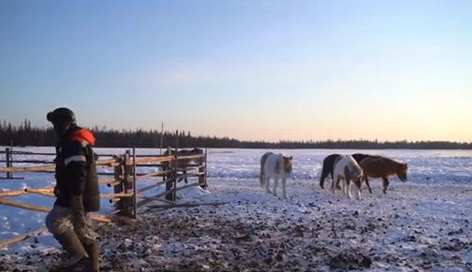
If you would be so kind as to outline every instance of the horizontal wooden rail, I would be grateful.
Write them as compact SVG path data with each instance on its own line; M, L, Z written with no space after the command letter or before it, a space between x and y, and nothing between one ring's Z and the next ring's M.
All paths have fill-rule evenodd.
M141 207L148 203L152 202L153 201L160 200L160 197L164 196L171 193L175 192L191 187L195 187L201 185L198 183L194 183L186 185L180 187L163 192L152 197L142 197L143 200L138 203L138 207Z
M9 173L14 173L37 172L52 172L56 169L54 164L47 164L49 165L35 166L8 167L0 167L0 172ZM147 163L170 162L176 159L175 156L163 156L159 157L136 158L136 164L142 164L142 168ZM110 159L108 160L98 160L95 164L100 167L106 166L109 167L113 167L119 165L119 161L116 159ZM182 160L198 158L203 158L202 155L196 155L192 156L185 156L177 157L177 160ZM132 166L134 162L130 161L126 165Z
M11 160L7 162L14 163L23 163L40 164L52 164L55 162L51 161L35 160ZM5 163L8 161L6 160L0 160L0 163Z
M0 172L9 173L17 173L34 172L49 171L53 171L55 170L55 166L53 165L45 165L44 166L40 166L20 167L0 167Z
M46 207L38 206L30 204L16 202L5 198L0 198L0 204L2 204L8 206L24 209L33 211L42 212L49 212L50 210L50 209Z
M26 234L18 235L16 237L9 239L1 241L0 242L0 249L5 248L12 245L26 240L33 237L40 235L45 232L48 232L47 228L43 227L27 233Z
M8 153L15 155L30 155L47 156L56 156L56 153L40 152L19 151L17 151L13 150L15 151L11 151ZM113 157L117 155L118 154L96 154L100 157ZM4 154L7 152L3 151L0 151L0 154Z
M16 202L9 199L4 198L0 198L0 204L6 205L7 206L19 208L38 212L43 212L48 213L51 209L47 207L39 206L34 205L30 204ZM112 222L112 218L103 215L95 214L89 214L90 218L95 221L102 223L107 223Z
M53 192L53 188L25 188L24 190L20 190L4 192L0 192L0 198L3 197L14 197L29 194L37 194L49 197L55 197L55 196ZM103 199L124 198L133 196L133 193L111 193L109 194L100 194L100 198Z

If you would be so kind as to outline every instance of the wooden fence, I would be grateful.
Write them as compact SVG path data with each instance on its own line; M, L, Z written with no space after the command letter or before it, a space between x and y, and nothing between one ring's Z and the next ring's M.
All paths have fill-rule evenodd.
M101 194L101 199L107 199L114 204L114 210L111 215L92 214L91 219L101 223L115 222L120 223L132 223L136 217L138 208L155 200L163 203L162 208L171 208L176 206L176 192L190 187L199 186L205 188L207 184L207 150L200 150L199 154L182 156L178 155L184 152L176 147L172 149L168 148L166 154L172 155L137 155L135 148L119 155L113 154L99 154L100 159L96 161L97 169L113 169L112 172L99 172L99 183L113 188L113 194ZM0 154L5 154L5 159L0 161L6 167L0 167L0 172L5 174L2 179L12 180L23 179L17 175L24 173L54 173L55 167L53 161L36 159L43 156L55 156L55 153L45 153L18 151L14 151L12 147L7 147L4 152L0 150ZM51 208L16 202L10 198L27 194L33 194L54 198L53 187L45 188L27 188L20 190L0 192L0 205L4 205L39 212L48 212ZM26 234L18 236L8 240L0 241L0 249L38 235L45 232L44 227ZM165 186L165 191L153 196L145 196L144 193L160 186ZM196 177L199 181L178 187L177 184L190 177ZM138 188L137 184L141 181L158 179L151 185ZM146 173L140 170L151 167L156 168L160 170ZM17 159L18 156L32 155L35 159ZM13 166L16 164L28 164L28 166Z

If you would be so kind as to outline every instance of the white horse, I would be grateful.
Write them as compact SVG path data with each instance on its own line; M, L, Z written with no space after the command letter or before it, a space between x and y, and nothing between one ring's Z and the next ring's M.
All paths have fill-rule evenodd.
M345 155L338 158L335 163L333 172L334 179L331 188L332 193L335 194L335 190L337 186L341 180L343 181L342 185L342 190L345 195L347 195L351 200L352 196L351 192L353 183L357 186L358 192L358 199L361 200L361 178L363 173L362 169L353 157L349 155Z
M271 152L268 152L263 155L261 159L260 178L260 183L263 188L265 187L267 193L271 193L269 187L270 179L274 179L273 193L276 197L277 195L276 189L277 190L279 179L282 179L283 198L286 199L286 181L287 177L291 174L292 170L292 161L293 157L287 157L281 154L275 154Z

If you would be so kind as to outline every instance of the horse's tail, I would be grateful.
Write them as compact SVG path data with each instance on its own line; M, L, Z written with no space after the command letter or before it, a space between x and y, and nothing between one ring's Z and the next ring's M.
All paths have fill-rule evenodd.
M330 173L330 169L328 169L328 164L326 160L324 160L323 163L322 168L322 172L320 178L320 186L323 190L324 188L324 182L326 178L329 174Z
M261 187L264 187L265 183L264 181L265 173L264 169L265 163L267 159L271 153L266 153L262 156L261 160L260 171L260 177L259 175L260 183Z

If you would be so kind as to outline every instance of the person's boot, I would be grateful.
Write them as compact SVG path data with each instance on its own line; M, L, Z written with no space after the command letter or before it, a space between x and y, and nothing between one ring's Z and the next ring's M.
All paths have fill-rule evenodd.
M85 245L85 248L90 260L90 270L85 270L88 272L98 272L100 271L99 266L99 250L98 243L95 241L88 245Z
M56 239L70 255L70 259L55 267L50 271L73 271L73 267L80 262L88 259L87 253L82 243L79 239L76 234L73 230L68 230L60 235L53 235Z

